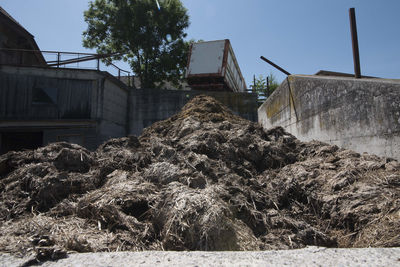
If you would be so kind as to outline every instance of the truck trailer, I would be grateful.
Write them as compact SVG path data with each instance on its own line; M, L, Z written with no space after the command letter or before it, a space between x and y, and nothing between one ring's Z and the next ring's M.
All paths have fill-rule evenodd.
M247 88L231 45L229 39L212 41L193 43L190 48L188 63L186 73L187 80L190 87L195 90L214 90L221 91L246 92Z

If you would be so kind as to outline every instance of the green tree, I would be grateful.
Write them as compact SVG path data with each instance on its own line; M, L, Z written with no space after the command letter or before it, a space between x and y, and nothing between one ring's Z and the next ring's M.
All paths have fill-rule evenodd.
M164 81L172 82L176 86L183 77L184 69L186 67L189 44L183 40L186 36L185 30L189 25L189 19L186 9L179 0L97 0L89 2L89 9L84 12L84 18L88 25L83 34L83 46L90 48L96 48L98 53L110 54L117 53L112 59L128 61L132 70L139 78L143 88L152 88L157 85L161 86Z
M266 76L260 75L257 78L254 74L254 78L253 85L250 85L250 89L251 88L254 94L255 92L258 96L259 101L262 101L269 97L279 85L274 74L270 72L270 74Z

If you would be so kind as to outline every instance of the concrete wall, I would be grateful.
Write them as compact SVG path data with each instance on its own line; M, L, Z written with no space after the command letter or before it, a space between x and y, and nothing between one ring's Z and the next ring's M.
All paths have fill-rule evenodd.
M0 68L0 120L25 119L89 119L97 117L96 110L101 103L97 98L98 83L104 78L95 71L83 71L67 69L24 67L17 67L2 65ZM40 96L44 92L53 97L52 103L48 103L35 99L35 94Z
M92 149L111 137L119 137L127 135L128 99L128 87L109 74L92 70L81 70L57 68L23 67L0 65L0 132L14 132L18 133L35 131L43 133L43 144L63 140L78 143Z
M64 79L59 79L34 75L6 74L0 72L0 118L5 119L90 119L91 115L91 95L92 85L90 80ZM43 98L50 101L44 101L38 98L47 91L52 91L54 99L49 98L47 94Z
M259 122L267 129L276 126L281 126L301 140L308 141L315 139L337 145L341 147L349 148L361 153L366 152L383 156L392 157L400 160L400 80L368 79L359 79L339 77L330 77L294 75L288 77L282 84L267 100L258 110Z
M121 85L106 79L104 86L104 94L103 111L101 120L100 125L100 143L101 143L111 138L122 137L127 135L128 131L128 110L129 90L125 86L121 88Z
M27 139L30 133L38 133L43 135L42 145L58 141L67 141L77 143L90 149L94 149L103 142L111 138L121 137L130 134L140 135L144 127L148 126L157 121L165 119L175 114L193 97L200 94L210 95L229 107L233 112L249 120L257 121L257 96L253 94L224 92L150 89L134 89L130 88L108 73L89 70L80 70L57 68L31 67L23 67L0 65L0 140L2 137L2 133L6 133L8 141L13 133L27 133ZM36 134L32 134L32 140Z
M129 125L129 134L140 135L143 129L158 121L165 119L179 112L184 105L191 99L197 95L204 94L212 96L232 110L235 114L252 121L257 121L257 96L254 94L225 92L201 91L150 89L132 89L130 96Z

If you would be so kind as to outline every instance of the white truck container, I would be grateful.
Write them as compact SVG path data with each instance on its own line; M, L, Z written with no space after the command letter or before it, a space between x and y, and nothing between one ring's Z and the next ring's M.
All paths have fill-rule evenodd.
M214 90L240 92L246 92L247 90L246 84L241 72L229 40L225 39L226 40L209 41L205 42L193 43L190 49L186 77L191 88L197 90Z

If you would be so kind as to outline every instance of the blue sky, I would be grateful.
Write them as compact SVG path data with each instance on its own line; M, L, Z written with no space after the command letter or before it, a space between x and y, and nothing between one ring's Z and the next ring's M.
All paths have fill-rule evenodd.
M386 78L400 78L400 0L394 0L196 0L182 0L189 13L191 24L187 31L188 38L208 40L230 39L241 69L248 86L252 81L253 75L274 73L280 82L285 76L258 58L262 55L275 62L293 74L313 74L322 69L343 72L353 73L353 65L348 13L350 7L356 8L362 74ZM0 5L34 35L41 50L75 51L80 52L94 52L82 47L82 32L87 28L83 18L83 11L89 6L87 0L2 0ZM129 68L120 62L119 66Z

